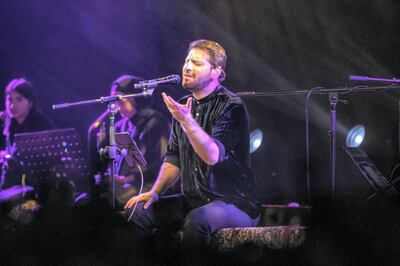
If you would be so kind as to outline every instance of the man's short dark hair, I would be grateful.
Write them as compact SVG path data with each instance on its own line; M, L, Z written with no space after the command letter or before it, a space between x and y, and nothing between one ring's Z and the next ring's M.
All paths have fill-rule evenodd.
M214 69L215 68L219 66L223 69L222 70L221 75L218 77L219 81L223 81L226 78L225 69L227 58L225 51L225 50L221 45L216 42L208 40L202 39L194 41L193 41L194 42L190 43L188 51L189 51L195 48L200 49L204 51L208 54L210 58L210 62Z

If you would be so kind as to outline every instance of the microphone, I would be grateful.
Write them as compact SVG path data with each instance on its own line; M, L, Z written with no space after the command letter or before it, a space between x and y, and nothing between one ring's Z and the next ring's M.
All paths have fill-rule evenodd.
M139 83L135 84L134 83L134 88L137 89L149 89L154 88L160 85L172 85L180 83L181 79L179 75L171 75L164 77L151 80L140 81Z

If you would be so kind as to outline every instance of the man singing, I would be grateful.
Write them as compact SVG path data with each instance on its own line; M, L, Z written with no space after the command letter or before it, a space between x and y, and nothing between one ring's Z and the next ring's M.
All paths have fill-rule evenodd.
M260 207L255 195L255 180L249 168L249 123L246 107L239 97L220 84L225 78L226 55L224 48L216 42L205 40L197 40L190 44L182 72L182 87L191 93L177 102L163 92L163 99L173 118L173 125L165 158L155 182L150 191L134 197L129 200L125 206L128 217L135 210L130 220L136 225L136 229L147 236L157 229L179 225L184 248L185 247L197 250L208 245L212 234L222 228L229 227L248 227L257 225L260 214ZM161 197L162 193L181 177L181 194L173 197Z

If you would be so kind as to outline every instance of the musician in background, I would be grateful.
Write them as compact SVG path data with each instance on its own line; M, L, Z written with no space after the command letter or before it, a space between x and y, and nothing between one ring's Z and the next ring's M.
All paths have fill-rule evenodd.
M12 158L16 149L14 141L15 134L32 132L53 129L53 124L40 112L32 83L24 78L17 78L10 81L5 89L5 112L2 113L4 121L2 131L2 136L4 141L0 152L1 169L0 184L1 202L0 218L3 222L0 229L12 228L17 224L27 224L31 222L34 216L41 207L42 202L39 198L43 197L43 190L42 186L38 187L34 180L30 180L29 177L25 177L24 172L19 162ZM33 185L33 193L25 193L32 190Z
M5 147L0 147L4 156L12 156L14 149L14 138L15 134L39 131L51 129L53 126L51 122L42 115L38 106L32 83L24 78L16 78L9 82L5 89L5 98L4 127L2 131L5 142ZM21 174L17 169L16 162L4 160L2 170L3 168L0 190L14 185L21 185Z
M170 129L170 125L168 119L160 112L151 108L152 100L151 96L142 97L126 98L118 102L118 111L121 117L116 123L116 132L128 132L139 148L148 164L143 168L144 184L144 191L149 190L156 177L166 151ZM122 206L126 203L128 199L138 193L141 183L141 175L137 168L131 168L123 161L118 173L115 178L116 184L116 198ZM135 94L143 92L142 90L134 89L134 84L140 81L135 76L122 75L113 82L110 93L112 95L118 95ZM107 114L105 113L97 119L90 128L98 128L96 134L97 138L98 148L108 145L108 126L98 121L107 120ZM98 170L104 171L104 168L98 162L94 162ZM88 135L94 136L93 133Z

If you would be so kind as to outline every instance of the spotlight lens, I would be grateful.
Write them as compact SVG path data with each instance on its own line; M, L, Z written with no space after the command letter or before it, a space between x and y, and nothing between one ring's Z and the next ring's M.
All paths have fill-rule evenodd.
M253 144L253 146L254 148L258 148L261 144L261 139L256 139Z
M250 133L250 153L252 153L256 151L260 146L262 142L263 136L263 134L261 130L257 129Z
M365 135L365 130L364 126L360 125L356 125L351 129L347 135L346 140L346 146L349 147L357 147L361 145L364 139Z
M363 140L363 136L357 135L355 139L355 143L356 145L360 145L361 144Z

